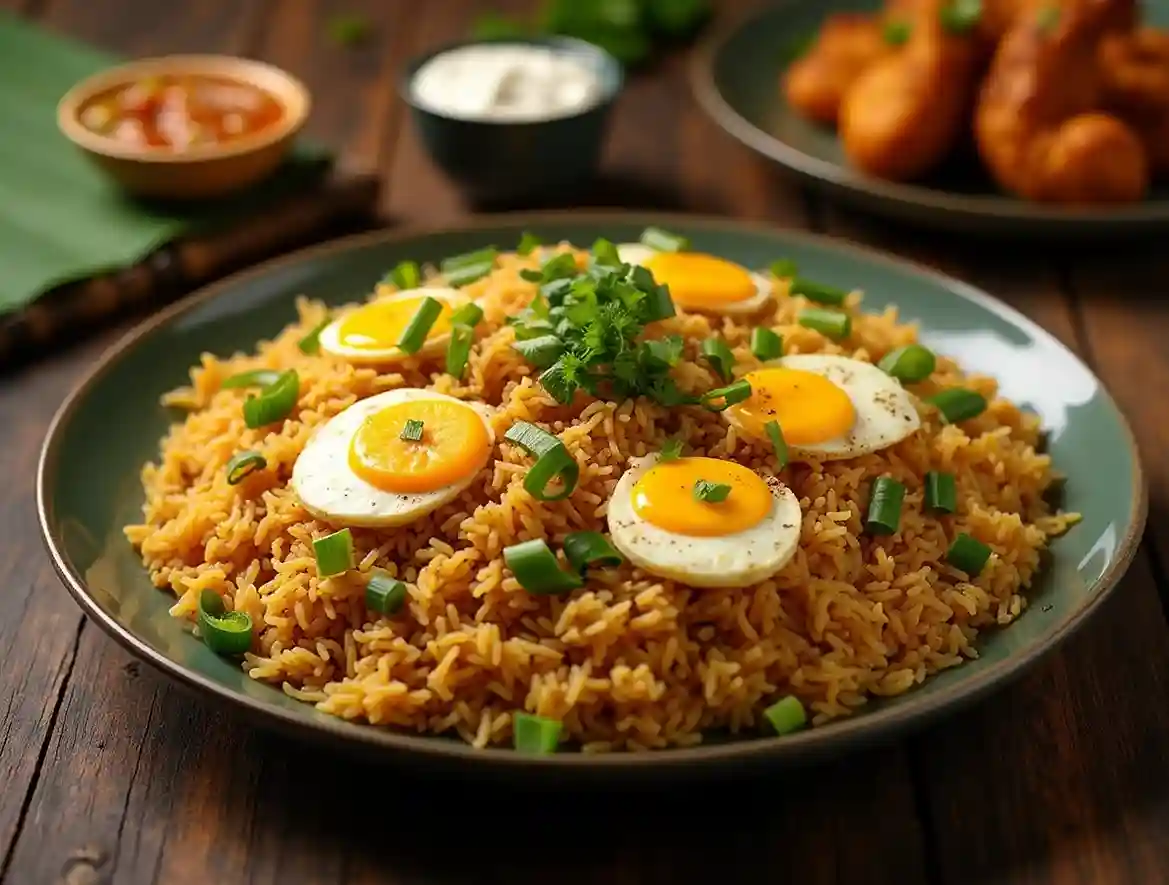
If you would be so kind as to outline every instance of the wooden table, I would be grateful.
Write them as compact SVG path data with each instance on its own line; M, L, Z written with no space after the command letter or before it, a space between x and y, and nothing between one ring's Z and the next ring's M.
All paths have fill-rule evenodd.
M694 106L679 56L632 80L618 110L596 203L726 214L853 238L932 265L983 286L1037 320L1087 360L1114 392L1137 432L1151 486L1150 529L1130 573L1094 622L1021 680L981 705L908 739L744 791L705 789L678 796L522 798L500 787L467 791L415 782L250 728L142 668L81 615L47 563L34 519L31 475L50 414L121 328L0 381L0 711L0 880L6 885L126 883L422 883L461 882L702 883L718 881L959 885L963 883L1169 883L1169 629L1166 625L1169 479L1169 303L1169 259L1163 246L1070 250L1058 258L1036 249L943 239L855 216L799 189L719 132ZM431 225L456 222L468 212L453 189L428 165L395 92L395 75L406 56L462 34L487 3L455 0L4 0L60 30L130 54L209 50L251 54L289 68L311 85L317 102L310 130L341 148L345 164L384 171L384 209L392 219ZM377 29L364 47L337 48L325 36L329 17L348 10L367 16ZM726 0L719 14L745 4Z

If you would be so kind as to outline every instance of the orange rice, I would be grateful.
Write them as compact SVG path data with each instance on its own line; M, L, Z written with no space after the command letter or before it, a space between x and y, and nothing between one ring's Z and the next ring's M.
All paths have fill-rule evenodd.
M978 631L1018 617L1046 544L1077 517L1051 512L1043 493L1056 478L1048 456L1038 452L1039 419L996 397L993 379L965 376L944 356L930 380L910 387L919 397L960 381L991 400L983 416L948 427L923 403L921 432L877 454L836 462L792 464L777 473L799 498L803 514L800 549L779 575L747 589L693 589L625 566L594 571L585 587L560 599L526 594L503 564L502 548L525 539L546 538L555 550L570 530L605 530L605 505L629 458L657 451L669 437L681 437L692 454L735 459L766 474L777 470L770 448L736 436L720 416L699 407L665 408L644 400L617 403L583 398L564 408L543 392L526 362L510 346L514 335L503 319L527 303L535 288L517 275L535 260L506 254L493 274L465 289L486 311L463 383L441 373L441 362L413 360L381 371L299 351L297 341L325 317L324 304L298 299L298 319L250 355L204 356L187 386L166 395L163 402L190 412L162 441L160 458L143 469L144 521L125 528L156 585L177 595L172 615L192 621L200 591L211 588L254 619L254 642L242 665L249 675L342 718L425 733L454 733L478 747L510 741L512 712L523 710L564 721L563 734L589 752L694 745L711 729L759 730L763 708L787 693L800 697L816 725L852 713L871 696L900 695L936 672L975 657ZM521 485L531 457L505 443L461 497L409 526L386 530L352 529L359 564L354 572L327 579L317 577L311 541L338 529L307 514L288 484L294 461L315 428L360 398L401 386L424 387L497 406L496 435L521 418L559 435L582 469L577 490L564 502L534 500ZM849 296L853 332L839 344L794 323L805 301L781 291L763 313L744 322L679 312L661 331L685 336L686 357L674 373L681 388L698 393L722 384L696 356L701 339L720 332L732 347L741 373L758 366L748 347L751 327L766 323L783 336L786 353L835 352L871 362L917 336L892 308L876 315L860 313L860 293ZM219 389L226 376L256 368L296 368L302 381L298 407L282 424L253 431L242 420L243 391ZM885 473L907 485L899 533L876 539L861 532L870 482ZM408 583L409 600L392 619L366 611L364 581L375 567ZM956 474L959 513L939 519L922 513L922 477L931 468ZM958 531L987 543L995 554L974 580L944 563L943 554ZM230 487L223 469L234 453L260 450L269 467Z

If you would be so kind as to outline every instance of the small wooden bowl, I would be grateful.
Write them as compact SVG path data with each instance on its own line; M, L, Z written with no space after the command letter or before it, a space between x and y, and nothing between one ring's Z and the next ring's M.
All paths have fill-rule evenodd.
M57 116L59 129L126 190L138 196L163 199L194 200L220 197L259 182L276 170L307 119L312 104L308 88L285 71L265 63L237 57L209 55L172 55L133 61L98 72L75 85L59 102ZM90 130L80 120L81 112L93 98L145 76L188 74L222 77L257 87L272 95L284 108L282 119L258 132L221 144L201 144L177 151L128 145Z

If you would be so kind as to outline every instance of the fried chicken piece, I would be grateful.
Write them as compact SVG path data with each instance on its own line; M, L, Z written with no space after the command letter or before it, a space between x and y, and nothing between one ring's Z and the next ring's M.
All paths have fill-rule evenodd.
M1154 174L1169 174L1169 32L1144 26L1136 30L1107 35L1101 42L1098 57L1103 84L1104 106L1135 128L1145 145Z
M1060 7L1044 6L1018 20L1002 39L982 87L975 113L975 134L980 155L999 185L1030 200L1068 204L1124 203L1142 199L1149 184L1148 158L1141 140L1129 125L1102 110L1103 84L1095 58L1102 38L1120 22L1131 21L1133 0L1071 0Z
M875 62L862 73L846 94L838 120L844 152L855 166L882 179L905 181L919 178L937 166L948 155L966 129L979 66L979 47L976 32L952 33L943 23L942 9L950 0L916 0L908 16L910 34L902 51Z

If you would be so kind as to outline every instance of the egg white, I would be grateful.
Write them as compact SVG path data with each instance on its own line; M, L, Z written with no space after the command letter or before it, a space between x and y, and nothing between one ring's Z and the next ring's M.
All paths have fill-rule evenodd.
M788 444L789 455L794 458L809 458L822 461L847 459L883 450L916 433L921 428L921 419L913 398L898 381L872 364L843 356L827 354L795 354L764 364L809 372L822 376L843 390L852 402L855 412L855 421L849 432L843 436L815 443ZM737 423L733 406L722 413L731 424Z
M645 571L695 587L745 587L762 581L779 571L791 560L799 544L802 513L794 493L774 477L760 476L771 492L773 503L764 519L749 529L722 536L690 536L666 530L642 518L633 507L633 488L642 476L657 463L659 455L653 454L633 461L616 486L609 503L607 519L613 545L629 561Z
M320 332L319 341L321 351L357 364L374 364L381 365L401 361L412 357L428 357L443 353L450 339L449 332L427 338L420 350L414 354L407 354L395 345L382 349L354 348L341 343L340 326L348 311L335 319ZM427 296L451 305L453 310L468 302L467 297L454 288L436 286L407 289L361 304L355 310L373 303L383 303Z
M316 430L294 464L291 483L302 504L313 516L331 523L360 527L387 527L407 524L451 501L470 485L482 466L478 467L456 482L430 492L406 493L389 492L378 488L353 472L349 465L349 451L352 438L365 419L388 406L407 401L442 400L457 402L472 409L482 418L490 443L494 447L495 437L491 424L492 409L481 404L466 402L432 391L414 388L403 388L385 392L359 401L342 411ZM484 463L490 458L490 449Z
M716 306L688 306L678 303L686 312L697 313L710 313L730 315L742 315L754 313L762 308L773 295L773 284L766 276L743 268L750 276L755 286L756 294L744 300L726 303ZM622 263L633 265L645 266L658 252L640 243L617 244L618 255Z

